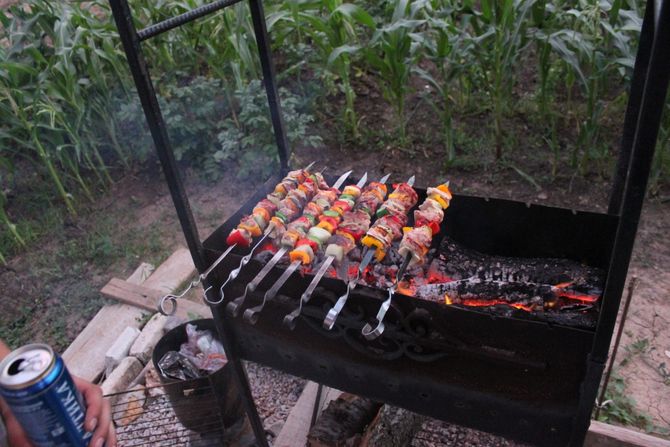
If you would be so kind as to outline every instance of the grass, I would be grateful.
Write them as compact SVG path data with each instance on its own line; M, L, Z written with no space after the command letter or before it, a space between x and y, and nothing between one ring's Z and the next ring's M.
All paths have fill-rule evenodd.
M653 424L650 416L637 409L637 405L634 399L630 397L626 384L625 379L615 372L613 372L605 395L605 400L602 405L598 420L607 423L613 423L637 427L646 431L653 431Z
M124 226L115 215L96 212L87 211L87 221L79 220L58 223L48 229L41 228L34 242L42 244L39 251L30 250L25 260L30 266L30 270L21 277L21 281L30 283L32 293L15 301L18 308L12 309L10 322L0 317L3 337L10 346L19 346L28 342L40 340L48 342L58 351L62 352L106 301L99 295L99 290L109 278L109 272L120 274L134 268L142 261L158 265L169 255L170 248L164 239L166 230L177 231L160 223L168 220L161 218L143 228L137 228L133 225Z

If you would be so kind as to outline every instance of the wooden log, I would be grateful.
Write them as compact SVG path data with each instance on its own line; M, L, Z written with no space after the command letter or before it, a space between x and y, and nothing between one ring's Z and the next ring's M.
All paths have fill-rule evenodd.
M358 445L366 426L373 420L382 404L362 397L344 393L337 399L332 401L309 432L307 446L312 447L341 447Z
M411 444L412 440L421 427L426 417L417 414L404 409L388 405L384 405L368 428L360 444L361 447L405 447Z
M157 290L164 295L178 290L185 282L193 277L196 273L192 258L188 249L182 247L178 249L166 260L161 264L151 276L144 281L143 286Z
M123 303L128 304L155 312L157 310L159 301L165 295L161 291L129 283L128 282L117 278L113 278L101 289L101 294L106 297L117 300ZM200 318L204 317L211 318L211 311L206 305L183 299L178 301L176 315L185 319Z
M592 421L584 443L584 447L670 447L670 440L663 439L623 427L616 426L596 421Z

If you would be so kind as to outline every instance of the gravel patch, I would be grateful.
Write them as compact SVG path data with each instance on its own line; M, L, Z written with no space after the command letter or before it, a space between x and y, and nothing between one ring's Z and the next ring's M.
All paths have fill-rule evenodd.
M421 430L416 434L411 444L411 447L444 447L448 446L469 447L526 447L526 445L514 442L504 438L487 433L451 424L441 421L433 419L427 419L424 423Z
M260 416L263 420L265 428L270 432L273 438L278 435L290 412L300 396L306 384L306 380L251 362L245 362L246 368L254 399Z

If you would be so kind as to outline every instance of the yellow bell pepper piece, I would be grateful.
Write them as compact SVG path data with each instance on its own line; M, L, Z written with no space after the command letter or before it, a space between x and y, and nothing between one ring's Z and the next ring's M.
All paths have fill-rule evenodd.
M300 260L303 264L307 264L311 263L311 260L309 254L304 251L300 250L294 250L289 253L289 258L291 263L296 262L294 261Z
M239 223L238 228L243 229L247 231L254 237L260 236L262 233L262 231L258 225L250 225L240 224Z
M443 199L439 196L434 194L429 197L429 198L435 201L444 209L448 208L449 204Z
M375 238L371 236L366 235L361 239L361 243L371 248L375 246L375 257L377 261L382 261L385 256L386 252L385 252L383 243Z
M335 229L331 222L325 220L320 222L317 225L317 227L325 230L332 234Z

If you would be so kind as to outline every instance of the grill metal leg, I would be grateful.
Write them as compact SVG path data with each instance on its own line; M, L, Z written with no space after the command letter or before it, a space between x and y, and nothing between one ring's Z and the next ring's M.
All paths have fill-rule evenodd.
M222 305L210 306L217 329L221 337L221 340L229 362L233 368L234 374L248 418L256 439L256 445L262 447L269 447L263 424L256 407L251 390L247 374L243 364L236 352L234 336L227 327L224 320L226 319L224 309Z

